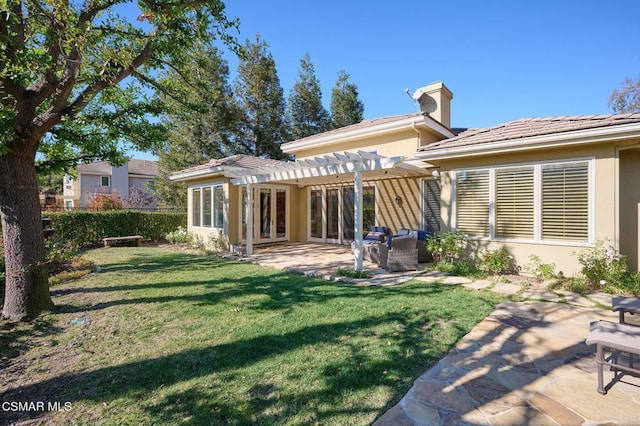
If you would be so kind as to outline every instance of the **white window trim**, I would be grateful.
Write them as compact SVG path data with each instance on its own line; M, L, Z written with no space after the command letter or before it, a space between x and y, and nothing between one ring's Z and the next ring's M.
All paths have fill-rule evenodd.
M225 206L227 202L224 190L224 182L219 182L215 183L190 186L191 194L191 201L189 207L191 214L191 219L193 223L194 190L200 189L200 224L198 227L192 223L191 226L193 229L212 230L216 230L220 232L224 231L227 220L226 221ZM215 227L215 219L214 190L219 187L222 191L223 197L223 204L222 208L223 212L223 220L222 227ZM211 188L211 226L204 226L204 188Z
M595 243L595 157L579 157L572 158L541 161L537 162L513 163L496 166L484 166L452 169L452 204L451 229L456 232L457 204L457 185L458 173L466 171L475 171L488 170L490 183L489 210L489 237L479 237L467 236L469 240L543 244L547 245L580 247L591 246ZM586 162L588 169L588 207L587 242L549 240L542 239L542 166L552 164L565 164ZM533 167L534 171L534 239L504 239L495 237L495 170L518 168Z
M100 186L103 188L110 188L111 186L111 176L100 176ZM105 179L105 177L108 181L108 185L103 185L103 179Z

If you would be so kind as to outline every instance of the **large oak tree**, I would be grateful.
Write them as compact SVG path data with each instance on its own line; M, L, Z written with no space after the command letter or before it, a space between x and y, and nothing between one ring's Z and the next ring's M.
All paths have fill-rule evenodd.
M149 89L171 92L171 85L156 81L158 71L169 67L179 72L186 61L186 54L196 42L207 42L217 37L233 47L235 40L229 33L238 23L225 17L223 2L216 0L140 0L136 2L121 0L0 0L0 199L0 207L6 264L6 286L3 316L23 320L52 307L48 284L35 167L61 170L81 160L109 160L116 163L124 161L121 149L124 143L142 150L153 148L164 135L162 124L148 120L150 116L160 112L161 104L152 101Z

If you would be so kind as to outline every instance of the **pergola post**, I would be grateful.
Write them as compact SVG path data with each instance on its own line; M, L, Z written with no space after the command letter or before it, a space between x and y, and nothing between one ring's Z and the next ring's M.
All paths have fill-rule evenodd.
M363 271L363 188L361 171L357 168L354 172L354 194L355 198L354 203L354 220L355 224L354 235L354 247L355 269L357 271Z
M253 188L251 184L247 184L246 193L246 252L247 256L251 255L253 250L253 207L252 196Z

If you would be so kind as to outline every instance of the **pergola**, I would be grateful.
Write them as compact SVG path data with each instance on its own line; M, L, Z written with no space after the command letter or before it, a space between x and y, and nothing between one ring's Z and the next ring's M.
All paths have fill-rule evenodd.
M425 169L404 162L404 157L387 157L365 151L334 153L323 156L248 169L238 169L226 173L234 185L247 185L246 198L247 206L253 206L252 185L277 182L282 183L296 184L300 187L315 184L342 182L353 182L354 188L354 261L356 270L361 271L363 267L363 179L374 180L424 175L428 173ZM253 252L253 226L247 226L246 245L247 256ZM253 212L251 208L246 208L246 224L253 224Z

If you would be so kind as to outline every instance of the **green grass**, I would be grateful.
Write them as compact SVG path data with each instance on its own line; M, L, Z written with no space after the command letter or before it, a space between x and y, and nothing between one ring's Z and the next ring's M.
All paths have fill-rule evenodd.
M252 265L153 248L115 248L92 250L84 256L100 265L103 272L52 289L59 312L46 314L32 324L4 325L0 330L0 388L4 400L72 402L70 411L46 414L57 423L94 424L369 424L401 399L417 377L442 356L500 301L490 292L471 293L461 288L413 281L396 287L369 287L318 280Z

